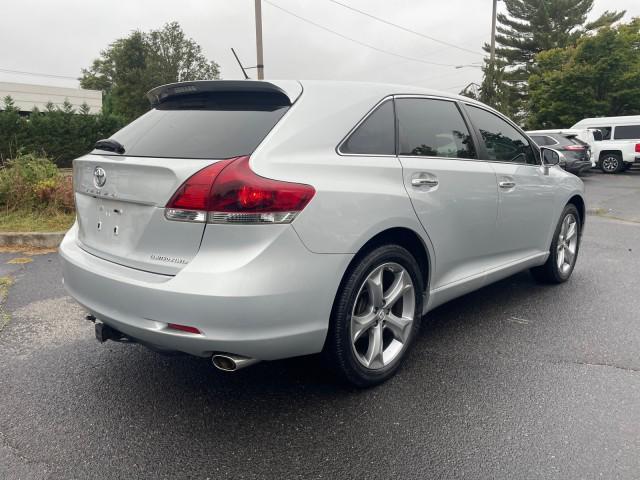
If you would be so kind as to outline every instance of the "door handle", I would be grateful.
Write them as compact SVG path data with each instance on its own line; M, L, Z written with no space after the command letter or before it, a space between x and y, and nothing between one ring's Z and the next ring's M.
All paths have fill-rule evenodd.
M500 181L499 183L499 187L505 189L515 188L516 184L514 181Z
M438 180L434 179L426 178L422 178L418 177L420 178L413 178L411 181L412 186L417 187L426 186L430 187L434 187L438 185Z

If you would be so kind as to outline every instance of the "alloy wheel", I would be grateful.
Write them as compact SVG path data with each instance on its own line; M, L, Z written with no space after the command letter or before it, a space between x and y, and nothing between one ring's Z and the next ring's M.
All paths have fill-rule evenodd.
M386 367L399 356L408 340L414 322L415 306L415 298L414 287L411 277L405 268L398 264L390 262L376 267L364 280L357 294L351 316L350 334L353 349L358 362L366 368L374 370Z
M605 171L610 172L614 172L618 169L618 165L619 161L618 158L611 156L606 156L602 161L602 167Z
M578 223L576 217L572 214L568 214L564 219L561 227L557 243L556 259L558 268L562 275L566 275L570 270L574 264L578 242Z

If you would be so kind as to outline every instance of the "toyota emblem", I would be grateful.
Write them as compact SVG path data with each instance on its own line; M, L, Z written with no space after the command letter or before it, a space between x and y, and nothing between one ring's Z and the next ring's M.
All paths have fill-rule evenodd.
M106 173L105 171L102 167L96 166L93 173L94 185L98 188L102 188L106 183Z

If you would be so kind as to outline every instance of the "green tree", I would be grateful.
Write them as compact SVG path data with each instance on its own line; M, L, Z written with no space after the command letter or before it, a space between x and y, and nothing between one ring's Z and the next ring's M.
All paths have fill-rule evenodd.
M0 110L0 165L17 153L19 143L17 138L20 134L23 121L20 115L19 110L15 105L11 96L6 96L3 100L3 106Z
M149 105L145 95L151 88L163 84L181 81L214 79L219 78L219 68L217 64L206 59L201 48L193 39L187 38L177 22L173 22L164 25L162 29L148 32L134 31L127 37L116 40L95 59L91 67L82 71L83 75L80 81L82 88L103 90L103 109L108 113L114 113L130 121L148 110Z
M492 64L487 61L483 67L483 80L479 90L479 100L489 105L508 116L513 117L517 116L518 111L513 108L516 103L514 97L516 92L505 82L505 66L500 62L495 62Z
M559 48L539 53L536 58L536 67L529 79L529 111L528 126L532 128L565 128L586 117L640 114L640 18L636 18L629 23L613 28L607 27L601 30L595 35L581 38L575 47Z
M503 99L508 99L509 109L517 117L522 116L526 105L527 87L526 82L535 66L536 55L542 51L574 45L576 41L587 33L612 24L621 19L625 12L614 12L606 11L593 22L587 22L587 16L593 7L594 0L505 0L506 14L502 13L497 16L496 53L497 65L493 66L494 70L499 70L501 66L505 67L501 80L494 88L504 91ZM488 52L491 48L485 44L484 49Z

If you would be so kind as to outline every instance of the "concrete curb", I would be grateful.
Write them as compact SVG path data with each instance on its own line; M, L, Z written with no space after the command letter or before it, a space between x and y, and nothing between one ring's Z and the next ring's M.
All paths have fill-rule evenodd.
M26 246L44 248L57 248L61 242L66 232L0 232L0 246Z

